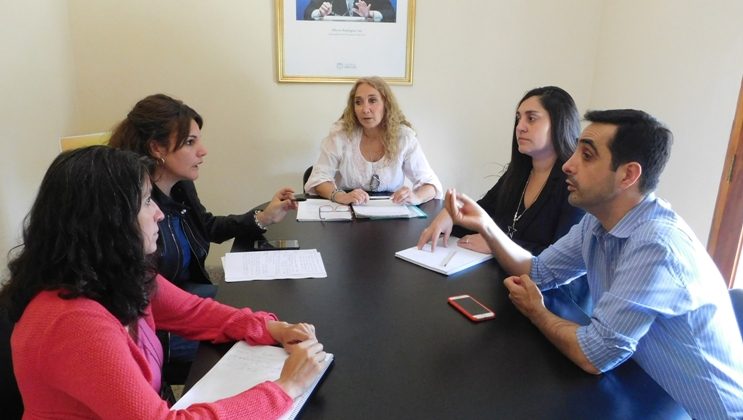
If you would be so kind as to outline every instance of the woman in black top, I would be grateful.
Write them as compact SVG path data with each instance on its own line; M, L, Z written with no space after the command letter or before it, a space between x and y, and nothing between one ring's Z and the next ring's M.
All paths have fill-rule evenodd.
M533 89L526 93L517 106L513 130L511 160L503 174L492 189L478 202L488 213L500 228L518 244L536 255L567 233L569 229L581 219L585 212L568 204L568 193L565 181L566 177L561 169L563 164L574 152L580 131L579 115L572 97L560 87L549 86ZM458 246L484 253L491 252L482 236L458 227L452 230L452 221L447 212L443 209L421 235L418 246L422 245L443 233L445 242L451 233L460 238ZM584 309L591 310L584 279L572 281L568 292Z
M140 100L115 129L109 142L112 147L134 151L154 161L152 197L166 216L159 224L160 233L158 241L158 272L180 288L203 297L214 297L217 288L211 284L204 262L211 242L219 243L237 236L260 239L268 225L281 221L289 210L296 208L292 188L283 188L278 191L264 210L237 215L216 216L206 210L199 199L193 181L198 178L199 168L207 153L201 137L203 119L197 112L181 101L162 94L155 94ZM171 357L177 360L191 360L195 354L196 344L183 345L171 342Z
M557 87L543 87L530 90L520 101L517 108L513 134L511 160L504 173L489 192L477 202L515 242L536 255L565 234L583 216L584 211L569 204L566 177L561 168L564 163L574 152L580 131L579 115L574 102L568 93ZM480 235L468 235L467 231L460 228L453 231L455 235L461 237L460 245L481 252L491 252Z

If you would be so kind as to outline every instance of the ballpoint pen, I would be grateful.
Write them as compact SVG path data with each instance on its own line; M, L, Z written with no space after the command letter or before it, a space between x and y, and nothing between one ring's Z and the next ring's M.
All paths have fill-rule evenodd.
M457 252L457 250L453 250L442 260L441 265L445 267L447 266L447 265L451 260Z

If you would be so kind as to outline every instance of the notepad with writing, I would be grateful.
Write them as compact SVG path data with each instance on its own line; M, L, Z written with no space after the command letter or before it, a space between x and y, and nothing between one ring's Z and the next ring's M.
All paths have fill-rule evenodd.
M327 274L320 253L315 249L260 251L228 253L222 258L222 263L226 282L261 280L310 278L326 278Z
M186 393L172 406L171 410L183 409L195 403L210 402L236 395L250 388L266 381L273 381L279 378L284 363L288 355L284 349L280 347L258 345L252 346L243 341L239 341ZM299 413L301 409L333 361L332 353L327 353L322 370L306 392L294 400L292 407L281 419L294 419Z
M488 260L492 258L492 254L485 254L459 247L457 244L458 237L451 236L446 248L440 242L433 253L431 250L431 245L427 243L420 251L416 246L396 252L395 256L402 259L439 273L447 275L453 274Z

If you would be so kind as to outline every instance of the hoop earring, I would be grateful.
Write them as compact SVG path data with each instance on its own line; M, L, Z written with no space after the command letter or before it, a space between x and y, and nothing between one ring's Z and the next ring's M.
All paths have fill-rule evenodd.
M166 161L164 157L160 157L159 159L158 157L158 163L162 166L164 166Z

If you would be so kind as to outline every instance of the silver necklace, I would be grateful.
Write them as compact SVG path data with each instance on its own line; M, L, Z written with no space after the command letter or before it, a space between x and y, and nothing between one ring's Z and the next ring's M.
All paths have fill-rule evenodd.
M516 224L521 218L523 216L527 209L525 205L523 210L520 214L519 211L523 202L526 190L529 184L529 181L531 177L531 171L528 177L520 198L517 204L517 206L512 220L512 224L508 228L508 233L507 233L510 238L513 238L514 233L517 231Z
M379 189L381 182L379 175L377 173L376 166L376 162L372 162L372 175L370 179L369 186L369 191L371 192L375 192Z

